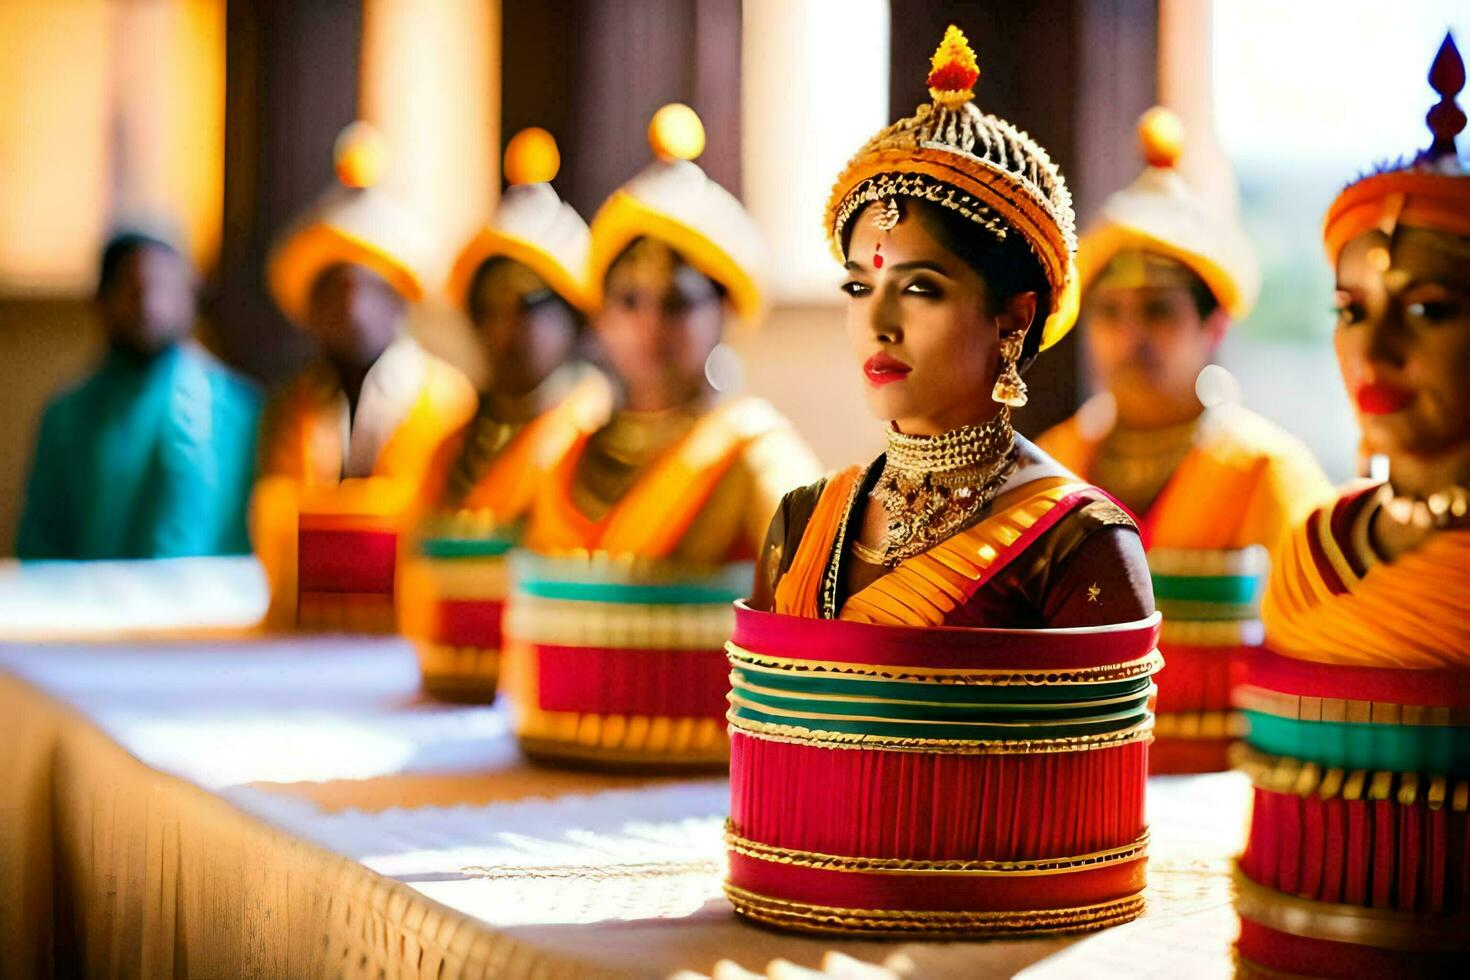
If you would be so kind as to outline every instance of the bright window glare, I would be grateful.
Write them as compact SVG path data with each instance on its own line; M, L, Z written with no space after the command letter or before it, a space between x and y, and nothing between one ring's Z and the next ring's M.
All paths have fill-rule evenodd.
M1436 98L1427 81L1428 69L1447 29L1454 30L1462 45L1470 40L1470 6L1462 0L1416 0L1410 3L1384 3L1379 0L1232 0L1214 3L1214 82L1219 133L1226 151L1241 165L1287 158L1319 161L1340 173L1340 184L1380 161L1415 152L1430 142L1423 117Z

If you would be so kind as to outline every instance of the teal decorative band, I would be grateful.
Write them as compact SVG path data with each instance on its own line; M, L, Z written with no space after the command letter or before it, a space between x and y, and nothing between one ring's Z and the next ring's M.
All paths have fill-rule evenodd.
M1168 575L1155 572L1152 576L1155 598L1162 601L1180 601L1251 606L1258 601L1262 590L1263 580L1258 576L1190 576Z
M771 690L792 697L812 697L833 696L852 699L882 699L905 702L952 704L1038 705L1045 706L1106 701L1121 697L1141 696L1147 693L1150 682L1147 673L1121 680L1081 685L1060 683L1040 685L988 685L972 684L942 685L920 681L878 680L871 675L820 673L802 673L752 664L737 656L732 657L732 684Z
M537 598L555 600L607 603L623 603L645 605L672 605L731 604L750 590L748 581L738 588L719 588L701 584L679 585L636 585L613 583L558 581L533 581L521 580L516 583L516 592Z
M1271 755L1288 756L1324 766L1352 769L1435 772L1453 774L1470 772L1470 727L1425 725L1379 724L1371 722L1313 721L1279 716L1248 708L1245 712L1249 728L1248 743L1257 750Z
M547 556L518 551L511 557L518 594L546 600L669 606L715 604L728 605L748 594L754 571L752 563L740 562L717 566L693 566L647 560L626 560L599 554Z
M1148 717L1148 703L1156 689L1148 675L1100 683L1034 686L990 685L937 685L916 681L878 679L870 675L808 674L758 667L732 657L731 721L738 726L743 722L845 734L946 740L1023 740L1104 734L1136 726Z
M503 556L516 546L516 542L508 538L463 538L442 537L438 538L426 538L419 543L419 553L427 558L445 560L493 557Z

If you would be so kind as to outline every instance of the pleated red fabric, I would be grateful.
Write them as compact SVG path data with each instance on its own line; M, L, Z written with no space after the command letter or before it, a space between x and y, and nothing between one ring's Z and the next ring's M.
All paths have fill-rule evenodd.
M1329 903L1361 905L1376 909L1440 915L1465 910L1470 892L1470 852L1466 848L1468 813L1445 807L1434 809L1422 802L1407 806L1392 800L1350 800L1273 792L1257 787L1250 839L1239 866L1253 882L1293 895Z
M732 820L743 836L782 848L835 855L930 860L1030 860L1087 853L1132 844L1145 830L1144 797L1148 745L1141 741L1109 748L1027 755L970 755L853 748L829 748L752 738L735 730L732 734ZM944 801L974 801L970 806L944 806Z

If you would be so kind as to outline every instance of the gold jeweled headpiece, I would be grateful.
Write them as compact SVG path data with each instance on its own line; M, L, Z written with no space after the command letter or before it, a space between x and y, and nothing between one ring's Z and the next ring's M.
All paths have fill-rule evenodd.
M1021 235L1040 263L1050 288L1050 299L1040 349L1050 347L1071 329L1077 314L1078 288L1073 256L1076 248L1075 215L1065 181L1046 151L1034 139L1005 120L981 112L972 102L980 68L963 33L951 24L933 57L927 81L932 102L880 131L861 148L839 175L824 212L824 229L840 261L844 231L855 213L870 203L911 196L953 210L1003 239L1013 232Z

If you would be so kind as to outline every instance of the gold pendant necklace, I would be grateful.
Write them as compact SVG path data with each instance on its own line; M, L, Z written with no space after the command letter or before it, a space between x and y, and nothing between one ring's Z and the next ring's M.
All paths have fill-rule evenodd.
M890 430L884 467L870 495L887 513L887 524L881 548L872 548L855 541L852 547L859 560L891 567L928 549L970 525L993 500L1016 467L1018 458L1009 408L1004 405L994 419L978 426L967 426L935 436L912 436Z

